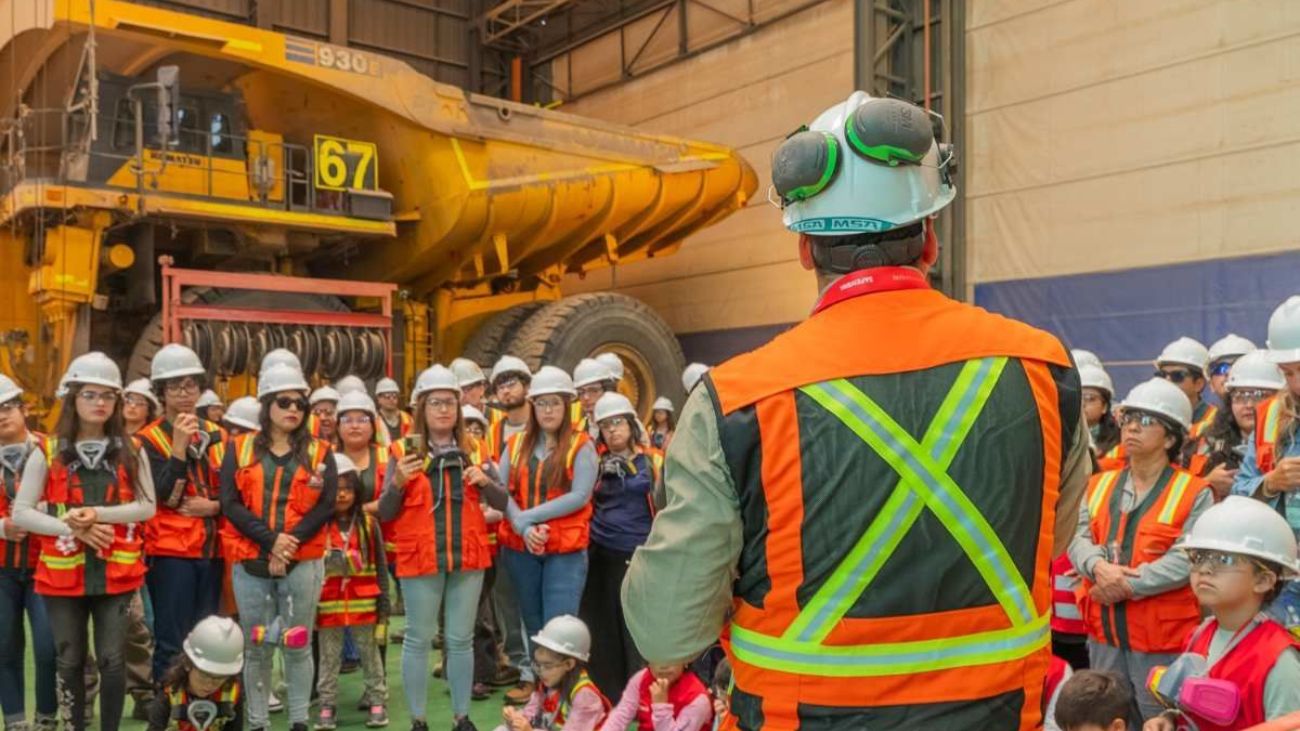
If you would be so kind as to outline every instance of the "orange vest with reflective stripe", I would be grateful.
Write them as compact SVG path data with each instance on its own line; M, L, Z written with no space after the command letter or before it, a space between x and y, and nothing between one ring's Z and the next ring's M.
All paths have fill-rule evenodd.
M1201 405L1205 407L1202 416L1193 423L1189 429L1189 440L1197 440L1213 423L1218 413L1218 407L1203 401Z
M1098 458L1099 471L1107 471L1122 470L1127 466L1128 458L1126 451L1122 444L1119 444L1114 447Z
M1120 507L1120 492L1127 475L1126 471L1105 472L1093 476L1086 497L1090 518L1091 537L1094 544L1106 548L1113 562L1123 566L1138 567L1163 557L1180 537L1195 502L1201 492L1210 488L1207 482L1171 465L1132 512L1123 513ZM1184 641L1200 622L1199 604L1188 585L1153 596L1133 599L1107 606L1094 602L1088 594L1095 584L1084 577L1076 594L1092 639L1100 643L1127 650L1150 653L1180 652Z
M735 674L731 710L743 730L787 731L830 721L845 727L1038 729L1050 641L1052 535L1067 428L1061 410L1079 402L1078 394L1057 390L1072 374L1067 350L1050 334L954 301L927 288L863 294L829 306L760 349L715 368L704 378L722 418L720 439L741 498L745 535L732 624L724 643ZM983 477L969 455L988 453L991 468L1013 449L1024 464L1006 461L996 476ZM934 556L940 538L955 560L941 569L908 570ZM834 506L805 500L810 489L823 498L861 494ZM955 594L945 586L959 577L977 590ZM845 277L888 279L890 270L868 270ZM898 400L893 416L867 393ZM995 403L996 413L980 428L980 410ZM894 571L894 581L870 582L885 570ZM948 475L955 458L963 465L959 477Z
M327 554L336 551L340 552L344 571L337 571L327 557L325 578L320 594L317 612L317 627L361 626L375 624L377 620L377 599L381 593L377 572L388 568L376 566L381 540L379 525L372 516L358 510L351 529L345 539L336 518L331 519L324 530Z
M1051 567L1053 584L1052 597L1052 620L1051 625L1053 632L1077 635L1086 635L1088 630L1078 606L1075 593L1079 580L1077 576L1067 575L1074 570L1067 553L1063 553L1054 560Z
M390 558L395 564L398 578L487 569L492 563L487 528L478 487L462 480L462 467L449 465L439 470L432 456L426 456L424 469L404 486L401 512L390 524L393 530L394 556ZM482 446L477 440L469 439L468 465L482 466L487 461ZM405 443L399 440L390 446L391 454L400 461L406 454ZM440 478L441 484L434 490L433 482Z
M511 494L520 509L527 510L566 494L556 485L543 485L542 464L532 455L521 455L524 432L512 435L507 445L510 455L510 473L507 480ZM593 508L589 500L582 508L568 515L548 521L549 536L544 550L546 554L569 553L586 549L589 543L590 521ZM573 430L571 444L565 456L565 468L568 481L572 482L577 454L591 439L583 432ZM499 541L502 546L522 552L527 550L524 539L515 532L509 520L500 522Z
M134 591L143 584L146 570L143 554L143 527L133 523L113 525L114 538L108 550L98 551L71 537L40 536L41 550L35 577L37 594L49 596L73 596L116 595ZM129 503L135 499L133 487L126 469L119 466L114 471L77 469L69 470L58 455L58 445L53 441L46 455L48 474L42 501L50 515L61 518L69 511L81 507L96 507Z
M307 448L310 465L304 467L295 458L283 467L276 465L271 475L266 474L265 457L257 454L255 447L256 432L238 436L231 440L229 448L235 451L237 468L234 479L241 500L246 507L275 533L292 531L320 499L322 485L316 484L320 469L331 453L331 447L322 440L312 439ZM223 535L223 550L228 561L256 560L262 552L259 546L228 523ZM321 558L324 552L325 536L323 530L300 545L294 560L301 561ZM287 491L282 486L284 469L293 469Z
M405 411L399 411L399 424L397 429L398 433L394 434L392 429L381 414L375 420L375 439L377 444L385 448L398 441L413 429L413 417Z
M145 526L145 542L147 555L189 558L213 558L219 556L217 517L208 518L184 516L176 510L184 498L194 496L216 500L219 496L219 473L225 457L227 436L225 430L213 422L200 420L200 430L209 434L211 441L202 460L187 459L187 478L183 487L172 491L170 504L159 503L154 517ZM159 419L141 429L137 436L145 448L157 452L163 460L171 459L172 451L172 436L163 426L167 420Z
M1276 459L1275 450L1280 434L1283 400L1282 396L1274 396L1262 402L1257 406L1256 427L1254 434L1254 439L1256 451L1256 463L1259 474L1264 475L1274 469Z
M30 535L21 541L9 541L0 536L0 569L33 569L37 567L40 550L39 537L35 535ZM16 497L21 477L21 465L17 474L0 463L0 518L7 519L11 516L13 502ZM43 434L30 432L28 440L29 450L26 457L31 457L37 451L43 453L48 463L51 457L52 441Z

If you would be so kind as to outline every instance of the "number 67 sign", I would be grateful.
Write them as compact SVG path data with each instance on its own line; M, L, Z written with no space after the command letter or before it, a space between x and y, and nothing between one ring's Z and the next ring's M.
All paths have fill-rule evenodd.
M332 190L363 189L372 190L377 189L377 146L373 143L323 135L314 135L315 187L319 189Z

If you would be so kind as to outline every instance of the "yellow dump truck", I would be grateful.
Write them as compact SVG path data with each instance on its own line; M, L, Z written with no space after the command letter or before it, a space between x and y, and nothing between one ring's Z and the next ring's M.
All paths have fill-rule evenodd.
M561 295L562 276L674 252L684 237L742 207L757 187L753 170L726 147L639 131L462 91L424 76L402 62L370 52L116 0L0 0L0 262L0 370L16 378L47 414L59 376L70 357L89 349L104 350L124 364L128 377L147 375L147 361L164 341L185 340L201 354L227 397L246 389L262 352L281 344L297 350L318 380L331 380L350 372L373 380L388 370L408 381L425 365L463 354L487 365L504 352L568 368L589 354L612 349L627 364L626 388L643 410L656 394L679 395L680 349L663 321L637 300L614 294Z

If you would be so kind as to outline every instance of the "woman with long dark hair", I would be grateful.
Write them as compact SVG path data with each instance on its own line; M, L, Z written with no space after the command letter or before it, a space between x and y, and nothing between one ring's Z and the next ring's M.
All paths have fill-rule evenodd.
M1268 360L1266 353L1255 351L1242 356L1233 364L1223 385L1225 403L1201 438L1188 444L1184 450L1184 462L1190 472L1206 479L1214 489L1217 499L1221 500L1229 494L1245 453L1245 443L1256 429L1256 409L1260 403L1275 396L1285 385L1285 380L1277 366Z
M649 436L649 442L651 446L660 451L666 451L668 446L672 439L675 432L676 417L672 401L666 397L660 397L654 402L650 419L645 423L645 431Z
M329 444L312 436L307 429L308 386L302 373L288 365L277 365L263 371L258 380L258 396L262 403L261 430L232 439L221 472L221 504L230 528L222 535L226 561L233 563L232 583L245 638L253 637L253 627L275 625L277 618L282 626L313 626L323 577L324 528L333 511L337 492L337 472ZM312 647L308 646L282 649L288 689L288 714L293 731L306 731L313 674ZM268 699L271 688L271 648L250 642L246 646L245 682L249 728L269 728Z
M156 512L150 467L124 428L121 407L122 379L117 365L103 353L92 352L72 360L63 379L66 389L56 430L57 442L47 452L34 452L27 459L12 518L20 528L41 536L41 552L36 572L37 591L44 598L57 650L57 670L63 696L70 709L70 729L80 731L85 728L87 712L84 672L88 648L88 623L93 621L95 649L100 677L100 724L102 731L117 731L122 715L126 684L123 654L129 619L128 604L144 581L143 524Z

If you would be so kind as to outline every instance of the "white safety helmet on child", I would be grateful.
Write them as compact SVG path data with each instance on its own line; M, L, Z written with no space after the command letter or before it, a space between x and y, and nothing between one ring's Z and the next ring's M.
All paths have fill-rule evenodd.
M1192 421L1192 406L1185 393L1177 386L1162 378L1153 378L1134 387L1122 403L1122 409L1126 411L1133 410L1151 413L1162 417L1180 427L1185 434Z
M589 659L591 646L591 636L588 628L579 618L569 615L560 615L550 620L537 635L532 637L533 643L559 654L585 662Z
M1284 517L1267 504L1248 497L1233 495L1210 507L1197 521L1180 549L1187 551L1199 549L1246 555L1282 566L1284 575L1278 578L1289 578L1300 572L1300 564L1297 560L1297 545L1294 533Z
M338 451L334 451L332 454L335 464L337 473L340 477L349 473L356 474L358 471L354 462L347 456Z
M238 624L231 618L214 616L207 617L199 622L184 640L183 649L189 659L197 669L207 674L220 677L236 676L242 671L244 662L244 635Z

